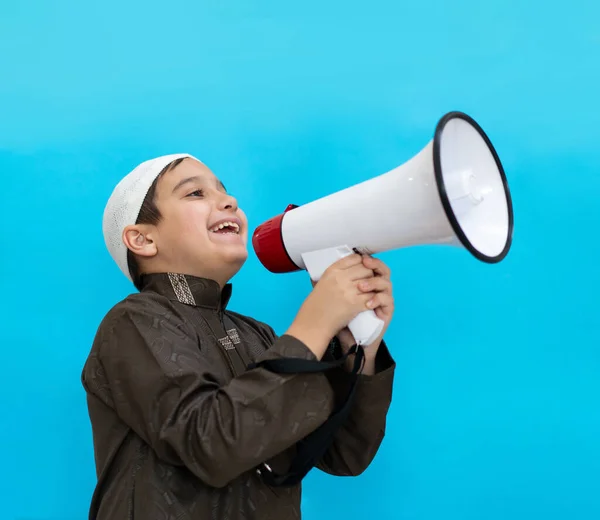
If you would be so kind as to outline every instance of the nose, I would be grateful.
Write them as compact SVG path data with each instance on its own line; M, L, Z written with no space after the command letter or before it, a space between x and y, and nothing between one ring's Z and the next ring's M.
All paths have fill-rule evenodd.
M235 197L225 193L222 193L219 199L218 204L219 209L237 211L238 207L238 203Z

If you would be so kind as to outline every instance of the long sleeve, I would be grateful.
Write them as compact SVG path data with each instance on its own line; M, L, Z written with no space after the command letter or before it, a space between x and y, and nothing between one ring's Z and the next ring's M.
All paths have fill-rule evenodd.
M332 390L324 374L309 374L282 376L260 368L250 370L225 384L220 383L203 355L196 336L185 321L172 312L158 312L154 307L142 304L114 313L97 334L98 352L96 359L98 366L90 365L87 378L89 388L100 387L93 381L101 376L105 382L100 384L105 401L108 392L116 413L164 460L176 465L184 465L194 474L210 486L222 487L235 478L293 445L323 423L331 413L334 399ZM275 340L263 358L292 357L314 359L312 352L296 338L285 335Z
M354 401L349 416L345 423L336 434L332 445L322 458L317 467L327 473L339 476L356 476L365 471L373 460L380 446L385 434L387 414L391 403L395 364L384 341L379 348L376 360L376 373L372 375L359 375ZM350 382L348 373L342 368L337 368L327 375L338 399L346 395Z
M318 463L317 467L327 473L338 476L355 476L365 471L374 458L384 438L388 412L391 405L394 375L396 365L384 340L379 348L376 360L375 375L360 375L354 399L349 416L344 424L335 435L333 444ZM334 398L338 403L346 397L350 387L350 375L342 366L325 372L329 384L334 393ZM275 346L280 339L271 327L261 322L254 322L264 336L266 342ZM334 352L340 346L335 338L322 361L332 361L337 357Z

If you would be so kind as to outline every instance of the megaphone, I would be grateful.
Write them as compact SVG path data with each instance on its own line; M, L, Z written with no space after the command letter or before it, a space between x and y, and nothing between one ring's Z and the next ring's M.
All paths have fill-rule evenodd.
M257 227L252 238L253 248L262 265L273 273L284 273L306 269L313 281L318 282L323 273L332 263L353 252L372 254L415 245L446 245L464 248L480 261L492 264L503 260L511 247L513 230L513 207L505 173L496 151L482 128L468 114L455 111L446 114L438 121L433 138L419 153L405 163L383 174L301 206L289 205L283 213L271 218ZM384 324L371 309L362 312L350 322L349 328L357 344L369 346L379 335Z

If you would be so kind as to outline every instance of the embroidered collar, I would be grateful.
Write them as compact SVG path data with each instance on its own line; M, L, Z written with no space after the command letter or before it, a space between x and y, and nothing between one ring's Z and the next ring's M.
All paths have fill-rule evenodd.
M142 291L150 291L158 293L178 302L189 305L209 308L215 310L224 310L230 300L232 292L232 288L231 284L226 284L222 290L217 282L210 279L176 273L153 273L142 276Z

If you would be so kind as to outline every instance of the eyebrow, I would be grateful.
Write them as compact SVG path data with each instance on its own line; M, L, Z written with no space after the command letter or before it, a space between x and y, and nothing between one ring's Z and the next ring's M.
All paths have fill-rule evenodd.
M185 178L178 182L173 189L173 193L174 193L186 185L198 182L202 183L206 180L199 176L193 176L191 177ZM221 181L217 179L217 186L221 188L225 191L227 191L224 185Z

